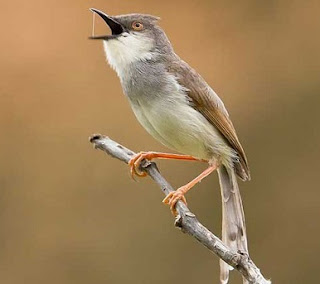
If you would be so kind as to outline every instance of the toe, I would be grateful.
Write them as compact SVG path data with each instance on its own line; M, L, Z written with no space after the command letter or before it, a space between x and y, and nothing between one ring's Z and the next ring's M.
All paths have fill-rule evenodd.
M184 195L182 195L180 199L186 206L187 204L187 203L186 199Z
M131 166L130 169L130 175L133 180L135 180L135 171L134 167Z
M163 203L168 204L169 204L170 200L172 197L174 192L170 192L162 201Z
M176 203L177 202L171 202L170 205L170 209L173 214L174 216L175 214L173 213L177 212L175 207Z
M178 196L174 196L170 201L169 206L170 204L170 209L173 210L175 208L176 204L180 199L182 197Z
M134 176L142 177L146 177L148 173L139 171L140 162L145 158L144 156L144 152L140 152L130 159L129 163L128 163L130 167L130 174L132 178L133 179L135 180Z
M177 209L176 211L175 207L171 208L170 206L170 208L172 215L176 217L178 214Z
M145 157L141 156L135 161L133 166L135 170L135 174L140 177L142 177L146 176L146 173L140 170L140 166L141 162L144 158Z
M184 195L182 195L184 194L178 191L176 191L171 198L169 202L170 207L171 211L176 209L175 208L175 207L178 201L180 200L185 204L187 205L186 199Z

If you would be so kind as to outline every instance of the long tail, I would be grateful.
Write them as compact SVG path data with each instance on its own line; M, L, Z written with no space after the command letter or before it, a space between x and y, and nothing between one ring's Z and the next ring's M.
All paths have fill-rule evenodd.
M221 189L222 203L222 241L230 248L235 251L240 250L248 253L247 239L246 232L245 219L244 212L236 175L234 169L221 166L218 170L219 180ZM220 283L224 284L228 283L229 275L229 271L234 269L226 263L220 259ZM244 277L243 279L243 283L248 283Z

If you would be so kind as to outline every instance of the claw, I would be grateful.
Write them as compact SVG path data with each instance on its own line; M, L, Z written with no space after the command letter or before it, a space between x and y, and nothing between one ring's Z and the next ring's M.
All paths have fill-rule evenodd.
M139 167L142 160L146 158L148 158L148 154L144 152L140 152L132 158L130 160L128 164L129 164L130 168L130 174L133 180L134 179L135 181L135 175L139 177L146 177L148 173L139 171Z
M177 210L175 209L176 203L180 200L185 204L187 205L187 202L185 196L184 197L185 191L183 186L175 191L171 192L164 198L162 202L169 205L171 211L174 216L177 216Z

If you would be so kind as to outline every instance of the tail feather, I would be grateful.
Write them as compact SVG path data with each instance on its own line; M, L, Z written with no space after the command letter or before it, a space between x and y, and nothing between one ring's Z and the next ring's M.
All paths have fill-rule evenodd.
M218 170L219 180L221 189L222 203L222 241L231 249L235 251L241 250L248 253L245 219L244 212L236 175L234 169L221 166ZM229 277L229 271L234 269L226 263L220 259L220 284L227 284ZM248 283L246 279L243 278L243 282L244 284Z

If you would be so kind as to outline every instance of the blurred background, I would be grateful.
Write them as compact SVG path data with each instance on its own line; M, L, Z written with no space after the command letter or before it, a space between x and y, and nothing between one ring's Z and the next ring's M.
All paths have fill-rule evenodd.
M154 183L147 178L135 182L130 179L126 165L92 149L87 138L93 133L103 133L135 151L148 150L169 151L148 135L136 121L122 92L118 78L106 63L101 42L88 40L92 29L92 14L88 9L93 6L110 14L138 12L162 16L160 24L166 31L177 53L200 73L223 99L230 113L248 157L253 181L240 184L245 207L251 256L266 277L273 279L274 283L320 283L318 266L320 223L319 152L320 38L320 1L227 1L223 0L191 1L149 1L145 0L119 1L31 0L1 2L0 23L1 38L0 53L0 124L2 137L0 141L0 283L12 284L25 283L70 284L99 283L219 283L218 259L194 240L175 229L169 209L160 202L164 196ZM221 228L221 203L217 177L214 173L188 194L189 207L205 225L219 236ZM159 162L161 172L176 187L186 183L206 167L195 162ZM97 18L96 33L103 34L109 29ZM232 274L230 283L241 283L241 278L237 272Z

